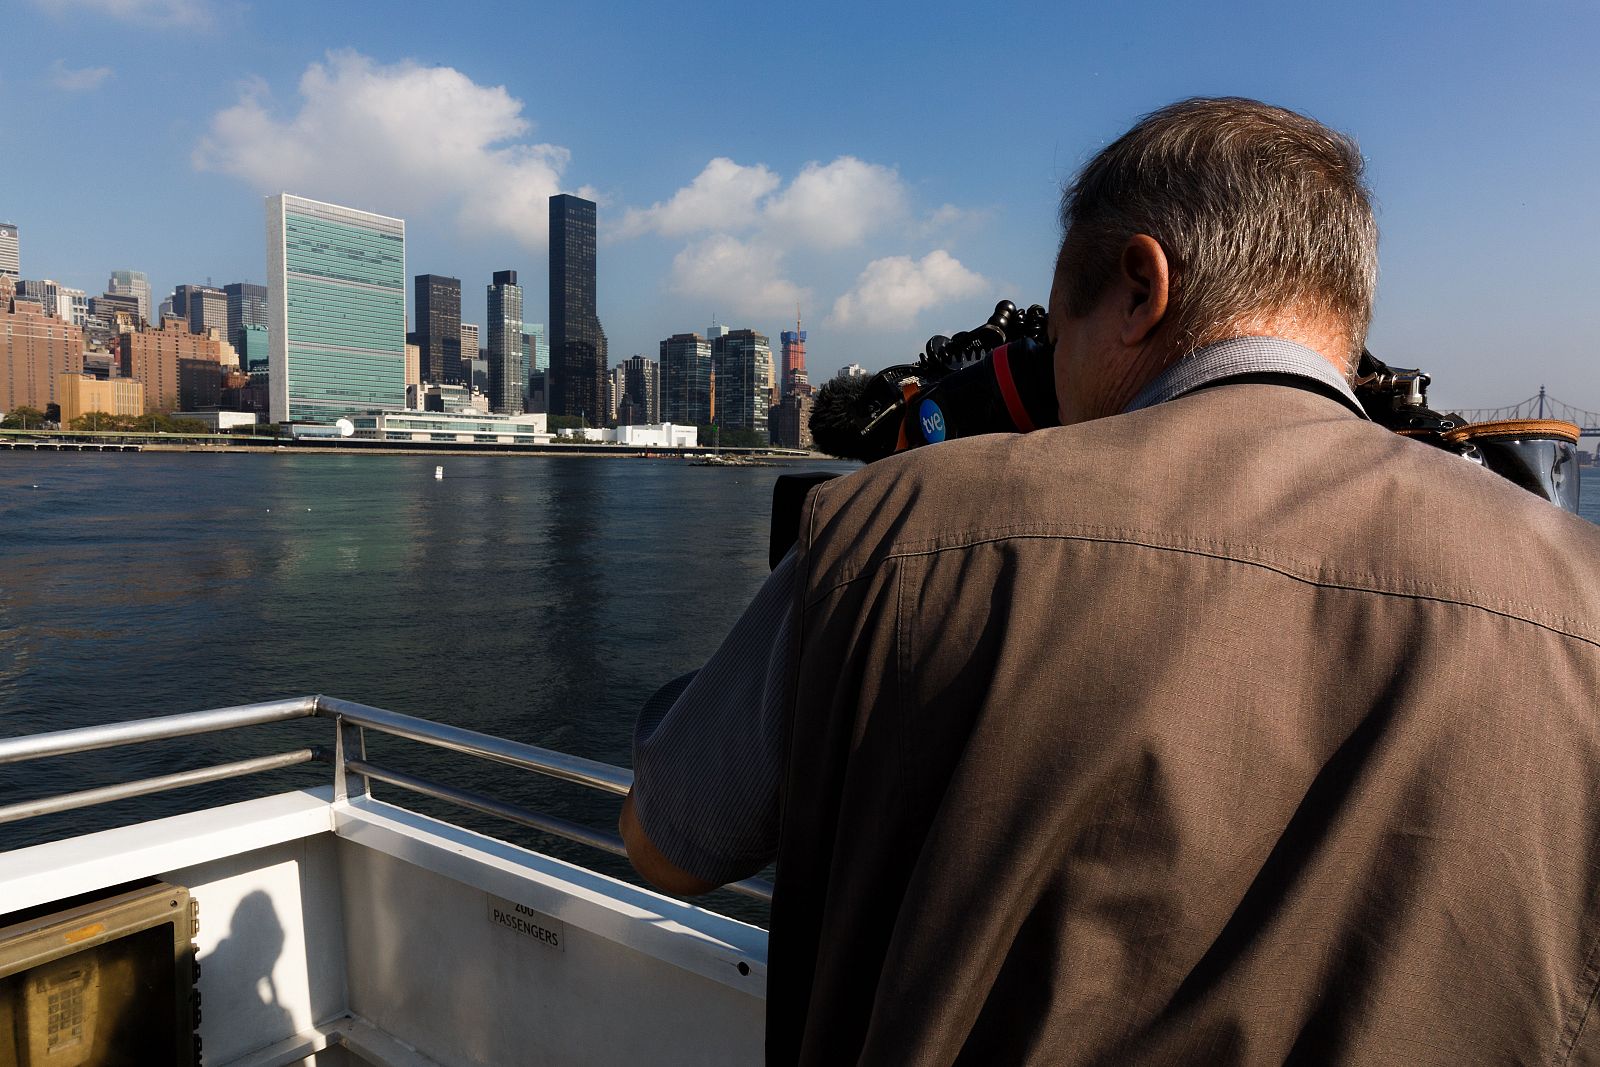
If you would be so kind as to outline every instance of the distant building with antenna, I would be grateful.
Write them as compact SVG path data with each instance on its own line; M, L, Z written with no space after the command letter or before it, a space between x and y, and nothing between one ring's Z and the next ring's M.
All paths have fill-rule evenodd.
M781 397L786 398L792 395L810 395L812 391L809 382L805 364L805 349L807 334L802 328L800 312L797 307L796 327L793 331L782 331L780 335L781 345Z

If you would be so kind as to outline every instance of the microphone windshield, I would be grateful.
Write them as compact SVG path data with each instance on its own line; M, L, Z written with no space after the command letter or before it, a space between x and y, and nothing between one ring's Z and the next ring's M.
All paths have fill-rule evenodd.
M874 437L863 436L862 430L872 418L867 396L870 378L865 376L834 378L824 383L816 393L809 424L814 448L836 458L870 462L892 453L893 439L886 451Z

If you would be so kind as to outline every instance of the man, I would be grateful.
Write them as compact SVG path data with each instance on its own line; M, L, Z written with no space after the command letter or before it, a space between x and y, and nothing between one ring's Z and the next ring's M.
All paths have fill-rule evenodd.
M723 647L659 723L641 722L623 832L640 872L671 891L691 894L778 860L769 955L768 1058L812 1062L1195 1064L1311 1062L1422 1064L1600 1062L1600 1022L1589 1019L1600 975L1600 530L1466 461L1389 433L1364 419L1346 384L1369 321L1376 271L1376 232L1355 144L1305 117L1247 100L1191 100L1154 113L1093 160L1067 191L1050 315L1062 428L947 443L878 463L812 493L798 544Z

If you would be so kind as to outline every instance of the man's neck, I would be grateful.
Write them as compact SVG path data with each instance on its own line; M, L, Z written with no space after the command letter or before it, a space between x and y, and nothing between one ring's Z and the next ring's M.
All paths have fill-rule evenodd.
M1317 353L1325 359L1348 381L1353 377L1357 352L1352 352L1348 334L1343 328L1330 321L1326 313L1305 313L1290 309L1239 320L1198 344L1189 346L1185 352L1175 355L1168 365L1178 357L1205 345L1238 337L1270 337L1293 342Z

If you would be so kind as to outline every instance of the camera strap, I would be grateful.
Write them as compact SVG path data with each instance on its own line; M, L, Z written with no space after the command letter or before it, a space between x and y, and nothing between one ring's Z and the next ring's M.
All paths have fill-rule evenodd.
M1007 344L995 349L991 356L992 365L998 390L1009 416L1019 432L1028 433L1036 428L1019 393L1010 364L1010 353L1011 345Z

